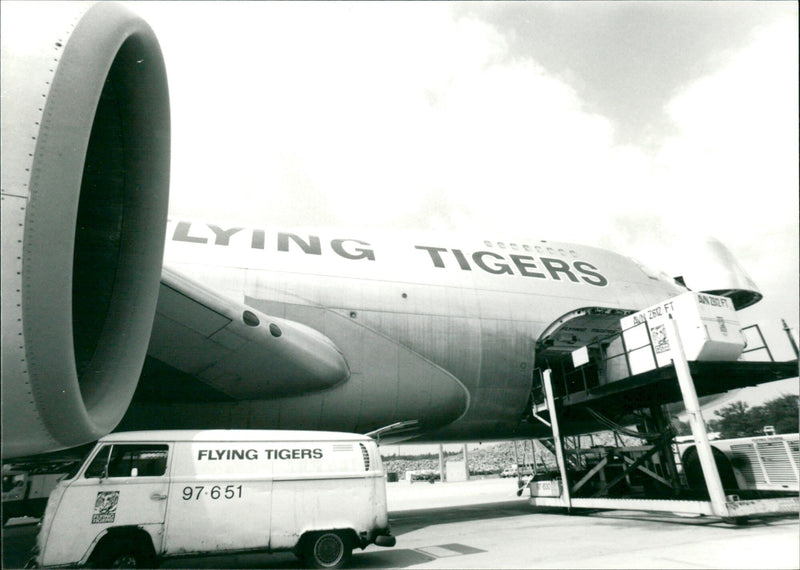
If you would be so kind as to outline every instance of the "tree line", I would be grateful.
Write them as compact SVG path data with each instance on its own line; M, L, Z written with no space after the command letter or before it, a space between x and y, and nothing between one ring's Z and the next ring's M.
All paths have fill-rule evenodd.
M715 418L707 420L707 430L720 433L720 438L724 439L764 435L764 428L772 425L776 434L791 433L798 433L799 418L798 407L800 401L800 396L793 394L785 394L752 408L744 401L735 401L714 412ZM688 422L674 421L678 435L691 435L691 430Z

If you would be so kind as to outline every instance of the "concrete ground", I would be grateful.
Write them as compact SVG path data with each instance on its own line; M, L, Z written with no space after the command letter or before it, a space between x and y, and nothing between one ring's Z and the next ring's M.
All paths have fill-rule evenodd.
M732 526L713 518L624 511L603 511L569 515L560 510L532 509L525 499L516 497L516 479L488 479L461 483L392 483L387 485L387 496L393 533L397 536L397 546L389 549L372 546L354 553L351 568L560 568L800 568L800 526L797 515L756 520L745 526ZM278 553L186 558L164 562L165 568L300 568L300 564L290 553ZM13 520L3 531L3 568L21 568L35 539L36 526Z
M800 526L797 515L762 519L743 526L732 526L714 518L673 514L651 514L634 511L599 511L568 515L563 510L531 508L524 499L516 499L516 480L494 480L463 483L389 486L389 502L394 527L398 532L398 546L435 557L412 565L424 568L800 568ZM460 507L468 494L473 505Z

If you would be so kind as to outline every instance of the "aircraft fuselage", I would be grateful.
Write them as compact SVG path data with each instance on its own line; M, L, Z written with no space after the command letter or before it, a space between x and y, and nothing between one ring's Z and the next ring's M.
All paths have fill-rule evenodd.
M564 243L528 240L500 241L469 236L419 232L308 230L280 231L173 220L168 226L165 264L196 281L268 315L300 322L325 334L341 350L351 371L349 380L328 390L286 397L207 403L135 403L121 427L223 427L333 429L365 432L402 420L419 419L424 436L439 440L522 436L520 420L529 397L536 359L535 344L544 330L558 318L581 307L636 310L682 291L672 280L649 274L629 258L601 249Z

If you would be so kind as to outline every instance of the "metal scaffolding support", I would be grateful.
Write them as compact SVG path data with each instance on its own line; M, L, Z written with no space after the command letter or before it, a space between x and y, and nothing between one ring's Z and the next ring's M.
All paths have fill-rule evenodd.
M565 457L558 422L556 418L556 413L552 387L551 374L551 370L549 369L544 371L544 385L545 393L551 417L553 436L553 440L556 452L556 457L561 477L562 485L561 495L565 507L569 510L571 509L570 492L570 487L567 474Z
M679 332L674 319L670 314L667 328L670 339L670 344L674 354L673 362L678 380L683 396L683 400L709 494L713 513L722 517L727 516L726 499L719 473L711 448L695 388L681 341Z
M576 508L653 511L658 512L680 512L716 516L728 521L739 521L749 516L778 513L796 513L800 511L800 497L793 496L767 499L739 500L738 495L726 495L714 457L689 366L675 321L670 317L667 326L668 339L672 349L674 371L688 417L709 496L708 500L692 500L633 498L613 498L596 496L606 492L633 472L639 470L677 494L677 472L671 456L662 464L669 480L647 468L644 463L658 452L668 453L671 447L671 434L666 428L662 414L651 411L651 417L661 435L654 440L652 445L639 448L619 448L615 450L622 460L623 470L606 482L604 471L609 462L609 454L604 457L573 484L569 478L568 463L561 435L550 369L545 370L542 378L554 447L561 483L555 496L538 496L531 491L530 504L534 506L561 507L571 510ZM601 484L591 497L575 497L575 493L586 485L595 475L600 478ZM632 451L639 453L631 458L624 454ZM550 490L551 482L544 482ZM531 490L538 481L532 481Z

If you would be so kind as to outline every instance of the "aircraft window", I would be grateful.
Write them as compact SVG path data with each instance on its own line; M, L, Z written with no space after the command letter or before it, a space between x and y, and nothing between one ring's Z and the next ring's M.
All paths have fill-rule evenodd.
M654 280L658 280L660 276L666 280L670 280L663 271L658 271L654 269L648 265L635 258L631 258L633 261L646 276L650 279Z

